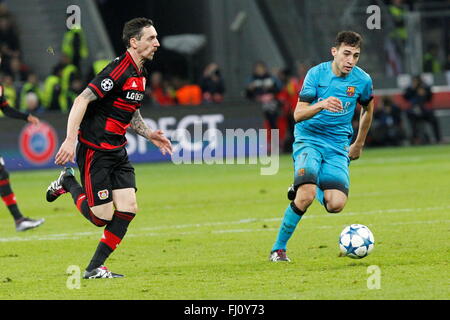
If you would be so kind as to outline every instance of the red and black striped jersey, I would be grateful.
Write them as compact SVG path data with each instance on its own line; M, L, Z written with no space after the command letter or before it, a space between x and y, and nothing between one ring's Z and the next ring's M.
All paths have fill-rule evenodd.
M109 64L88 84L88 88L97 96L97 100L91 102L88 106L80 126L78 138L80 143L82 143L93 149L105 151L114 151L123 148L126 144L125 133L130 124L134 112L140 108L144 95L146 80L146 71L144 67L140 72L128 51L127 50L126 53L114 60Z

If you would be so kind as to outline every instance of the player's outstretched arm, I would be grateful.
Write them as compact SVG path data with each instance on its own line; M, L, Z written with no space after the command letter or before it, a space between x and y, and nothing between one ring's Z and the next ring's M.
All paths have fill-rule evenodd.
M162 154L164 155L167 153L172 155L172 146L170 141L164 135L163 130L158 130L152 131L145 123L138 109L133 115L131 122L131 126L136 132L138 134L142 136L150 141L159 148Z
M342 102L338 98L334 97L328 97L328 98L314 104L315 105L310 105L310 103L306 102L299 101L294 112L294 118L295 122L299 122L310 119L315 115L321 111L325 109L334 112L338 112L342 111Z
M68 117L67 132L66 138L55 157L55 164L60 165L64 165L70 161L70 162L74 163L75 155L75 147L77 139L78 130L89 103L97 99L96 95L87 87L75 100Z
M21 119L38 126L39 122L40 122L38 118L28 113L25 113L15 109L9 106L8 102L5 99L3 95L3 88L4 87L0 86L0 109L3 113L5 116L16 119Z
M26 121L32 124L37 125L39 124L40 120L36 117L30 114L19 111L9 106L7 102L4 102L1 108L0 108L3 112L5 116L16 119L21 119Z
M373 116L374 104L373 99L365 108L363 105L360 117L358 133L354 143L350 147L349 153L349 157L352 161L358 159L361 155L364 144L372 122Z

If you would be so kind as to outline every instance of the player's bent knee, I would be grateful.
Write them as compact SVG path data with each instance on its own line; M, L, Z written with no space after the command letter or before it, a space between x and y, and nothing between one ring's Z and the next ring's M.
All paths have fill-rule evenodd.
M133 201L132 202L116 204L116 210L120 211L134 213L135 215L138 211L138 207L137 202Z
M316 194L316 188L315 184L310 186L301 186L298 190L294 202L297 207L304 211L305 210L311 205L315 198Z
M330 207L328 204L326 208L327 212L332 213L334 214L339 213L343 210L343 207Z
M336 202L330 201L332 202L326 202L326 210L330 213L337 213L341 212L344 208L345 206L345 202L341 201L334 201Z
M137 203L133 203L135 204L130 204L126 210L122 210L124 211L129 212L136 214L137 214L138 210L138 208Z
M344 208L346 204L347 200L347 194L342 191L338 190L326 190L324 195L325 205L326 210L330 213L337 213L341 212Z
M98 218L104 220L111 221L113 216L113 203L111 202L109 203L92 207L91 208L92 213Z
M302 196L299 196L295 198L294 202L296 206L302 210L303 210L311 205L314 200L314 196L306 195Z
M93 211L93 213L97 218L108 221L111 221L113 216L113 212L107 211L109 212L103 211ZM101 226L100 224L99 226Z
M136 214L138 211L138 207L136 197L133 189L128 188L130 189L125 189L113 190L113 199L115 208L119 211L128 212Z

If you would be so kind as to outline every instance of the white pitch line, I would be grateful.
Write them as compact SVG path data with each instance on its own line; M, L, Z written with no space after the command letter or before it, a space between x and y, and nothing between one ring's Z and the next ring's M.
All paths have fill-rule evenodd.
M260 228L256 229L236 229L218 230L214 230L209 232L213 234L236 233L243 233L256 232L269 231L274 232L280 230L277 228ZM383 226L410 225L408 224L431 224L446 223L450 223L450 220L427 220L423 221L419 221L403 222L391 223L383 224ZM210 233L207 232L191 231L193 232L171 233L159 233L137 234L133 234L129 237L139 237L152 236L183 235L187 235ZM323 226L312 227L315 229L332 229L336 227L335 225L321 225Z
M407 164L428 161L431 159L436 160L442 159L443 160L447 160L446 156L440 155L433 155L435 156L423 157L419 156L407 157L393 157L389 158L383 157L383 158L361 159L357 161L360 161L356 163L352 163L352 166L358 167L363 166L369 164L375 164L398 163L409 163Z
M277 231L280 229L276 228L261 228L259 229L236 229L222 230L218 230L212 231L213 234L230 233L238 233L251 232L272 231ZM446 223L450 223L450 220L428 220L424 221L419 221L403 222L391 223L383 224L383 226L409 225L410 224L429 224ZM325 225L321 226L313 227L313 229L332 229L337 227L334 225Z
M244 224L258 222L267 222L280 221L281 217L276 218L268 218L262 219L252 218L242 219L235 221L217 222L164 226L151 227L135 229L134 232L147 231L155 231L169 229L174 229L197 228L217 226L226 226ZM83 232L58 234L40 235L24 237L12 237L0 238L0 242L42 241L63 240L75 240L80 239L84 236L98 236L102 235L100 230L96 232ZM320 216L306 216L302 219L328 218L333 217L341 217L359 215L365 215L389 213L404 212L413 212L430 211L450 209L450 206L441 206L443 207L419 208L405 208L395 209L377 210L362 212L350 212L338 214L331 214ZM126 237L154 236L169 235L181 235L200 234L205 232L194 231L190 232L166 233L146 233L140 234L130 233ZM239 231L225 230L219 230L207 231L213 233L242 232L264 231L272 231L277 229L269 228L262 229L236 229ZM423 221L402 222L394 223L390 223L385 225L396 225L422 223L434 223L441 222L445 223L450 222L450 220L428 220ZM335 226L325 226L316 227L319 228L331 228Z
M356 193L352 193L350 198L359 198L363 197L366 198L371 197L390 196L411 194L415 192L394 191L384 192L375 191L375 192ZM216 202L212 203L194 203L182 206L182 208L204 208L207 206L216 206L222 204L227 204L224 202ZM271 199L257 199L253 200L241 200L233 201L233 205L254 203L271 203L274 201ZM48 219L52 219L69 216L70 215L79 215L75 208L69 212L66 212L58 214L52 214L44 218ZM158 206L158 210L179 210L181 206L171 205L165 205L161 206Z

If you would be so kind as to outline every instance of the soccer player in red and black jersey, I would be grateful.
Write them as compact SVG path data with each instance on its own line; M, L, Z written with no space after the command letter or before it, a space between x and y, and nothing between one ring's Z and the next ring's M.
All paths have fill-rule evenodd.
M9 210L15 221L16 231L25 231L40 226L44 221L44 219L35 220L27 217L24 217L18 207L15 195L11 187L9 179L9 174L5 167L4 159L0 155L0 195L3 201ZM39 125L39 119L31 114L21 112L9 106L3 94L3 88L0 84L0 109L4 115L11 118L20 119L36 125ZM0 58L0 64L1 62L1 56Z
M123 30L123 40L127 50L123 55L115 59L90 82L87 87L75 100L68 118L67 136L55 157L55 164L65 165L69 162L74 162L76 141L78 137L76 152L77 163L79 168L82 186L75 180L73 168L64 168L58 179L51 183L47 191L47 200L50 202L66 192L70 193L79 211L92 223L97 226L106 226L96 251L85 271L84 278L110 278L123 276L109 271L103 264L119 244L125 235L129 224L136 215L137 207L135 192L136 188L134 169L129 161L125 147L126 143L125 132L130 126L140 135L146 138L158 147L163 154L172 154L172 146L161 130L152 131L144 122L139 110L144 94L146 82L144 62L152 59L160 44L152 21L145 18L136 18L126 23Z

